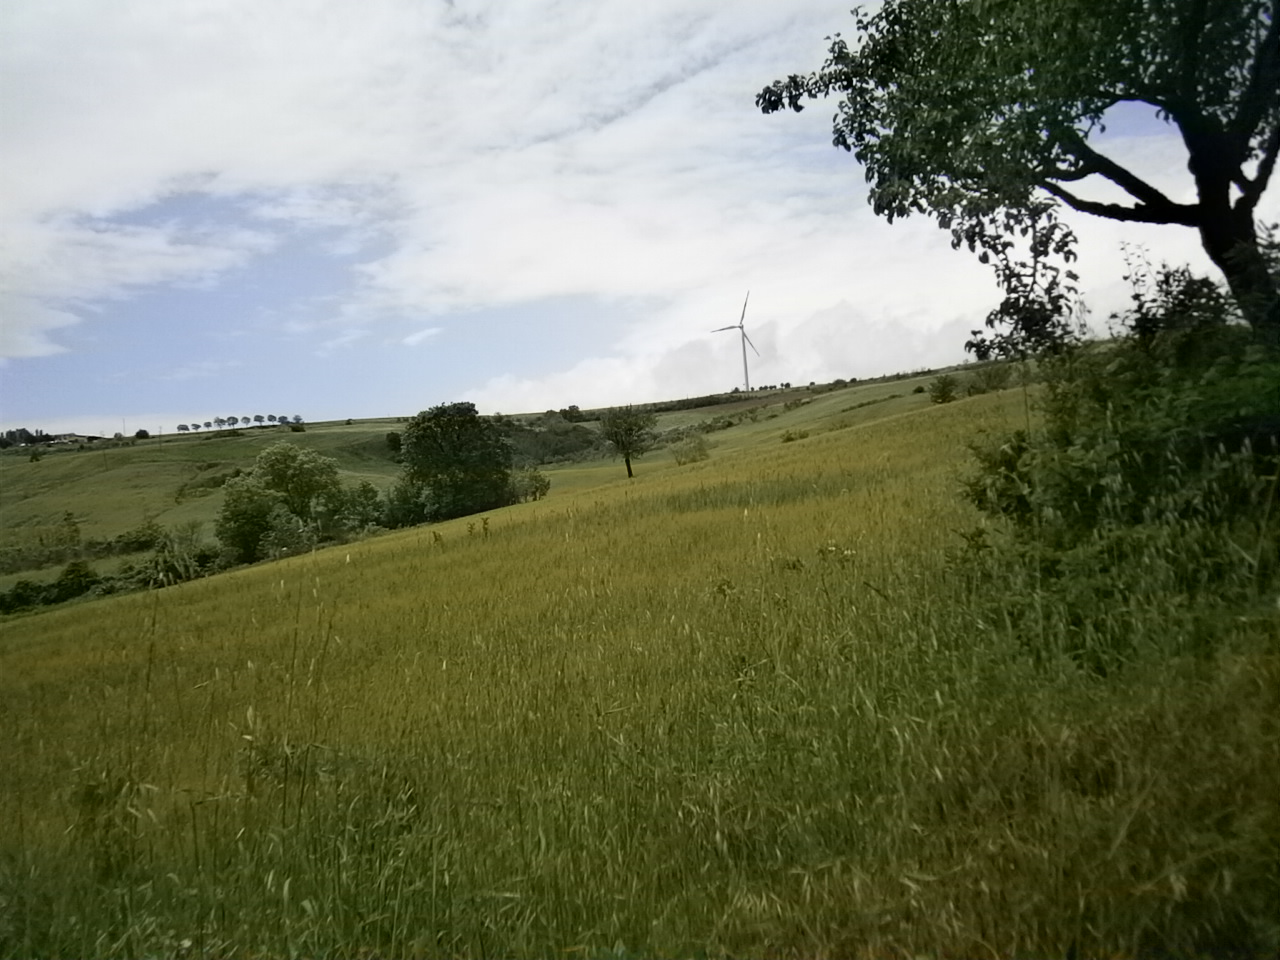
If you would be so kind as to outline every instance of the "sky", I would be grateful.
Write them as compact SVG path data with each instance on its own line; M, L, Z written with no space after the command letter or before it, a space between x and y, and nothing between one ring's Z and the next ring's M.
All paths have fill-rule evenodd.
M829 141L834 103L765 118L754 106L755 93L774 79L820 66L829 33L851 29L847 0L650 0L646 4L554 0L7 0L0 28L0 427L95 433L171 432L181 423L270 413L313 420L411 415L436 404L469 399L487 414L636 403L726 391L743 383L739 334L713 329L739 323L746 295L752 385L867 377L961 362L965 338L999 299L990 271L923 217L888 224L870 212L862 169ZM1191 230L1076 218L1084 288L1096 319L1124 305L1122 243L1143 245L1149 257L1212 271ZM1129 110L1111 122L1103 146L1178 200L1193 198L1180 142L1156 118ZM1259 213L1280 220L1273 190Z

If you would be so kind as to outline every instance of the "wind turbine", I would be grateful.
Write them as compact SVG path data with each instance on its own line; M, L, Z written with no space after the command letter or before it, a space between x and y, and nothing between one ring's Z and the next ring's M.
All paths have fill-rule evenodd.
M749 343L753 351L759 356L759 352L745 332L745 313L749 296L749 290L742 310L739 324L715 329L710 332L721 332L729 330L737 330L741 333L743 363L744 383L745 391L749 393L751 389L749 381L747 349Z

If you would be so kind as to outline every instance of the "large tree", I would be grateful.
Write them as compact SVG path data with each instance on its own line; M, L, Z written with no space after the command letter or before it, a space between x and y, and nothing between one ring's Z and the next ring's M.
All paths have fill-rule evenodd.
M408 480L429 488L430 519L447 519L496 508L512 503L511 480L512 454L509 444L493 422L480 417L474 405L467 401L436 406L415 416L406 426L401 435L401 455Z
M628 478L633 478L632 457L638 458L652 446L655 436L656 415L650 412L635 409L629 405L625 407L609 409L601 418L601 433L625 462Z
M1254 212L1271 178L1280 146L1280 0L887 0L872 14L854 10L855 44L834 35L825 64L815 73L775 82L758 94L757 105L766 113L803 107L802 100L836 95L842 97L833 120L834 144L851 152L865 166L874 210L890 219L922 211L971 244L1009 227L1009 215L1032 210L1042 217L1048 197L1079 211L1116 220L1196 228L1206 253L1222 271L1244 316L1267 340L1280 341L1280 299L1259 244ZM1195 202L1181 203L1098 149L1097 138L1109 110L1121 103L1145 104L1180 133L1195 191ZM1090 196L1091 184L1105 180L1128 196L1123 203Z
M316 508L322 501L337 498L340 487L337 460L281 440L261 451L255 459L252 472L265 488L279 494L288 510L300 519L310 522L315 518Z

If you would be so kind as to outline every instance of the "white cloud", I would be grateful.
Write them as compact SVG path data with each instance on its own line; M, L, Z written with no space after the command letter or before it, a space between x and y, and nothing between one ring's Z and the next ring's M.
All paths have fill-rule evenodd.
M437 336L442 332L442 328L438 327L430 327L422 329L403 338L400 342L407 346L417 346Z
M356 270L356 285L333 294L325 321L277 310L271 321L323 354L391 341L418 346L479 310L578 297L597 303L611 345L585 358L572 342L550 345L563 354L548 377L474 366L475 395L509 410L565 402L605 402L725 388L737 383L732 339L709 331L736 320L744 291L753 290L747 325L761 352L758 383L866 375L950 358L995 299L989 274L925 221L887 225L870 216L860 173L849 156L830 147L828 107L766 119L753 108L754 92L776 77L821 63L825 35L850 25L845 8L816 0L657 0L644 4L604 4L575 0L476 0L472 2L260 0L14 0L0 42L0 80L8 94L0 122L0 162L17 188L0 194L5 294L0 356L28 357L55 352L76 320L91 322L95 306L154 286L191 287L235 282L231 272L301 231L314 232L333 256L348 256L376 238L378 253ZM1119 305L1117 238L1148 236L1158 258L1198 255L1191 231L1155 230L1077 218L1086 284ZM1180 198L1189 187L1180 148L1156 137L1127 135L1122 121L1107 136L1115 149ZM185 192L229 201L223 220L202 226L129 216ZM391 319L418 332L371 336Z

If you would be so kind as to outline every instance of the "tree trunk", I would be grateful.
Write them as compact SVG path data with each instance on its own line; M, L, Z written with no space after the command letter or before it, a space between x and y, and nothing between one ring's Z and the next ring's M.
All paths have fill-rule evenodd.
M624 459L627 471L628 479L633 478L633 474L630 455L625 455Z
M1199 230L1203 249L1222 272L1243 315L1260 339L1271 344L1280 344L1280 296L1259 246L1252 204L1245 203L1242 197L1232 204L1233 177L1239 173L1238 160L1220 132L1189 131L1184 127L1183 134L1190 155L1188 167L1196 183L1199 209Z
M1242 313L1260 339L1273 344L1280 343L1280 297L1260 249L1251 211L1219 210L1205 217L1200 226L1201 239L1205 251L1222 272Z

